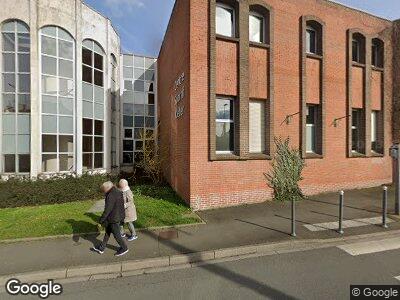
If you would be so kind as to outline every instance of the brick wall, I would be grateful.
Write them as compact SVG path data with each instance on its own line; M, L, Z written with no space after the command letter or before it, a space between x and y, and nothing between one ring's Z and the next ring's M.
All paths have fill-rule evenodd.
M367 187L391 182L391 160L387 151L392 141L392 23L324 0L244 0L239 3L265 3L273 9L273 26L271 52L273 83L273 91L269 98L274 99L273 120L273 132L275 136L290 137L293 147L302 146L301 123L302 114L295 115L289 125L284 121L287 115L299 113L301 109L301 37L300 31L303 16L314 16L324 22L325 43L324 54L324 71L325 123L325 149L323 158L315 159L307 159L302 186L306 194L311 194L342 189ZM177 182L171 181L173 186L190 204L193 209L203 209L264 201L271 198L271 191L267 186L264 175L270 169L270 160L261 159L210 160L210 127L213 121L209 115L210 63L210 42L209 1L199 0L181 1L177 0L177 5L187 8L186 17L175 14L172 18L172 22L188 21L190 25L190 66L188 70L189 77L190 106L185 117L187 128L180 128L182 135L177 138L173 135L169 140L170 148L181 149L184 161L179 160L171 150L171 170L181 171L191 179L180 177ZM386 151L384 157L370 157L348 158L348 123L346 119L339 121L337 127L333 126L333 120L347 115L347 88L349 87L347 73L347 33L350 28L358 28L367 35L367 39L379 36L385 43L385 75L384 86L385 119L384 126ZM181 34L169 28L159 62L161 70L164 61L182 58L182 52L174 52L172 45L168 50L165 46L173 40L172 35ZM159 90L160 106L161 132L169 130L163 124L172 112L162 104L166 90ZM246 96L243 86L249 85L240 76L249 72L239 68L237 78L238 86L231 88ZM177 75L160 71L159 85L165 85ZM239 62L243 59L237 51L236 56L227 59ZM370 88L371 79L367 77L366 88ZM219 49L220 53L232 53L227 49ZM183 41L179 48L188 48ZM252 86L252 94L257 93ZM190 3L190 7L181 3ZM247 51L251 56L254 51ZM244 133L241 137L248 138ZM241 141L244 146L247 141Z

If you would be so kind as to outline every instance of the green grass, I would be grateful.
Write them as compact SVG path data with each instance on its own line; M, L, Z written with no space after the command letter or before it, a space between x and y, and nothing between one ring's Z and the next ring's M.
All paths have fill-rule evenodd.
M75 234L93 232L98 232L97 221L100 214L86 213L96 201L87 201L30 207L12 208L0 209L0 240L33 237L39 237L68 234ZM135 204L137 209L138 219L135 223L136 228L144 228L160 226L171 226L175 225L197 223L199 220L179 197L168 187L157 187L145 185L133 187Z

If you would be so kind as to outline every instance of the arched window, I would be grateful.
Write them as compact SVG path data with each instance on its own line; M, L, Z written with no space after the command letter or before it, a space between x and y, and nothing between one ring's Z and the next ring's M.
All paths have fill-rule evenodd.
M29 27L20 21L15 20L4 23L1 28L2 34L2 55L3 59L2 72L2 91L1 95L2 109L2 151L3 173L30 173L30 167L30 82L30 38Z
M255 6L250 6L249 21L249 41L251 42L269 44L269 35L270 31L269 12L267 8L257 5L253 5Z
M372 41L372 51L371 64L376 67L381 68L385 67L384 66L384 42L381 40L377 38L374 38Z
M114 54L111 54L111 166L114 167L118 165L116 152L117 150L117 113L117 92L116 87L118 72L118 67L117 60Z
M365 36L360 33L355 33L353 34L352 43L352 58L353 62L359 63L361 64L365 64L365 48L366 43Z
M216 7L216 34L219 35L230 37L235 37L236 35L236 10L235 8L231 6L221 2L217 2Z
M104 103L105 99L104 84L104 61L105 53L98 43L92 40L84 40L82 51L82 81L83 118L82 123L83 141L82 145L83 161L83 170L99 169L104 168Z
M322 55L323 54L322 43L322 25L316 21L312 20L306 22L306 52L310 54Z
M75 42L72 36L68 32L61 28L53 26L47 26L40 29L41 93L42 133L42 172L48 173L59 172L70 172L75 170L74 157L74 136L75 128L74 124L75 98Z

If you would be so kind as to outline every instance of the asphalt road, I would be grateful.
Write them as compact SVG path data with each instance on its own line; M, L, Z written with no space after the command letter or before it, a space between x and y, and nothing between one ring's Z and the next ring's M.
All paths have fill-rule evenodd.
M350 299L350 284L400 284L395 277L400 275L400 249L353 256L338 248L324 249L268 256L204 266L188 269L175 270L161 273L98 281L66 284L62 295L49 299L83 299L87 300L114 299L249 299ZM40 299L37 297L12 297L3 294L5 299Z

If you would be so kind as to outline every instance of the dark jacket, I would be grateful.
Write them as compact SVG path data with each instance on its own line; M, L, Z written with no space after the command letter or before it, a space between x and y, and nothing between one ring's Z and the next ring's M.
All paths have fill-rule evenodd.
M118 188L113 187L105 196L105 208L103 213L98 223L106 225L112 223L120 223L124 221L125 217L125 212L123 196L122 192L117 189Z

